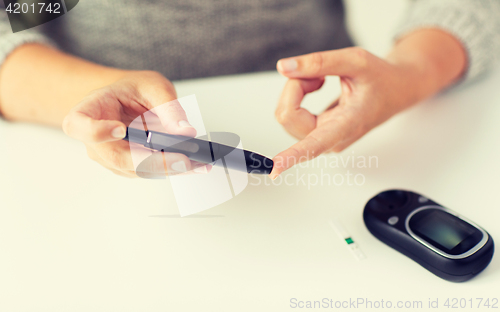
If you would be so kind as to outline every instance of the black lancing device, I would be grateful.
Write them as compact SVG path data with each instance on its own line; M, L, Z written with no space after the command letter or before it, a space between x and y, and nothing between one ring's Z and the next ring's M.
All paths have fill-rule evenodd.
M225 165L229 168L254 174L269 174L272 170L274 164L272 160L262 155L247 150L243 150L230 146L200 139L148 130L142 130L128 127L126 135L123 140L140 144L153 150L172 153L180 153L185 155L191 160L197 161L205 164L214 163L223 157ZM245 162L241 162L241 155L244 156Z

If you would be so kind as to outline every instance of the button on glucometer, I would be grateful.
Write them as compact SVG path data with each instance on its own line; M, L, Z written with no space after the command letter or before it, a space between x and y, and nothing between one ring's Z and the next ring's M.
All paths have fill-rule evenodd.
M418 200L420 204L421 203L424 203L428 201L428 199L426 197L420 196Z
M399 220L400 219L396 216L393 216L388 219L388 224L393 225L395 225Z

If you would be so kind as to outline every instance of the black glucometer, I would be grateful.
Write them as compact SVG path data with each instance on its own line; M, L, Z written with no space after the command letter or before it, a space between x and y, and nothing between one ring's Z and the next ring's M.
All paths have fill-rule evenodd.
M403 190L390 190L379 193L369 200L364 209L363 217L368 230L378 239L412 259L431 272L440 277L449 281L460 282L468 280L482 271L491 261L494 251L494 245L492 237L483 229L471 221L457 213L419 194Z

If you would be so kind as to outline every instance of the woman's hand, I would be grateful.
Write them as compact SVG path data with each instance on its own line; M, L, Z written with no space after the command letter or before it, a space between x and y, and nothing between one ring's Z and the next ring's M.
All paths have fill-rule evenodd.
M131 72L113 84L94 91L73 108L63 121L63 129L66 134L85 143L89 157L117 174L128 177L136 177L136 169L132 160L130 147L128 142L122 140L126 133L126 127L139 116L152 109L161 105L161 112L156 111L163 127L167 133L192 137L196 136L196 131L188 122L185 112L177 101L173 101L177 98L175 90L170 81L158 73L147 71ZM199 173L207 172L208 167L193 163L183 154L157 152L147 159L147 165L141 164L141 177L155 177L186 172L196 167L195 171Z
M401 41L386 60L380 58L358 47L316 53L280 60L277 65L278 72L289 78L284 88L275 113L277 119L289 133L301 141L273 158L275 165L270 176L273 180L283 171L302 161L314 158L325 152L340 152L372 129L404 109L437 92L457 79L463 71L466 63L465 53L459 43L452 36L440 31L429 30L416 33ZM322 113L316 116L300 106L305 94L318 90L322 85L326 75L340 76L341 96L336 100ZM462 53L455 57L451 52ZM443 47L443 42L451 46ZM442 50L443 56L435 47Z

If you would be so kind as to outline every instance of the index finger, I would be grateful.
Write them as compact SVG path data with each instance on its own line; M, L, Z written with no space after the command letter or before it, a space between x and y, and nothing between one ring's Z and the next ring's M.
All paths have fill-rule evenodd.
M78 111L71 111L65 118L62 125L63 130L68 136L86 143L93 144L120 140L125 136L126 128L122 122L117 120L101 120L88 116L86 113Z
M295 165L315 158L333 147L347 138L355 127L350 123L350 119L343 115L342 118L335 118L322 126L320 126L311 132L302 140L280 153L276 155L273 159L274 164L272 172L270 174L270 178L274 180L276 178L284 171Z
M317 52L279 60L277 64L278 71L283 75L290 78L312 78L323 77L329 75L352 77L356 75L360 70L366 67L370 53L358 47L353 47L336 50Z
M314 130L302 140L298 142L289 148L275 156L273 159L274 165L271 173L270 174L270 178L274 180L276 178L284 171L292 167L297 164L313 159L328 149L327 142L325 142L318 137L317 130Z

